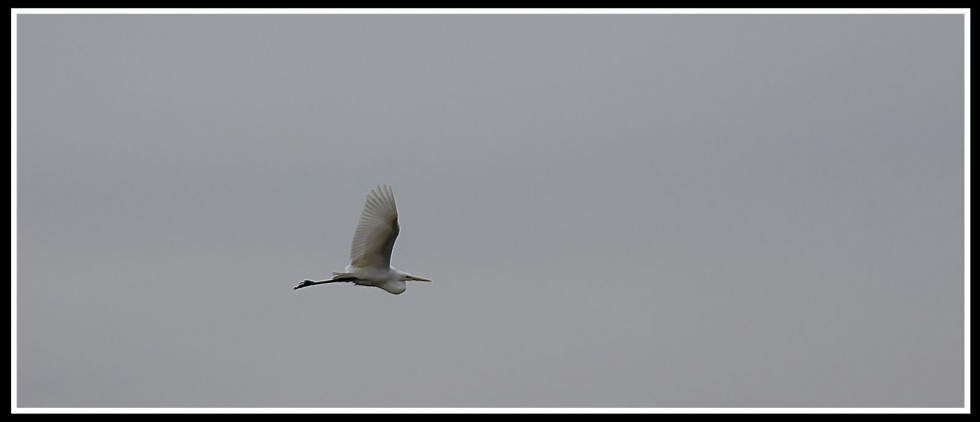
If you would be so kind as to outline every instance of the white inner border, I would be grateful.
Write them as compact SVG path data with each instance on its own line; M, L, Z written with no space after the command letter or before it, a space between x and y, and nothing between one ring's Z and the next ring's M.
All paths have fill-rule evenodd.
M970 161L970 9L871 9L867 8L845 9L690 9L686 8L664 9L639 9L635 8L613 9L516 9L512 8L490 9L406 9L402 8L384 9L347 8L343 9L215 9L211 8L197 9L178 8L174 9L82 9L78 8L46 9L11 9L11 250L11 413L970 413ZM23 408L17 407L17 314L16 310L17 284L17 107L17 16L23 14L473 14L787 14L792 15L815 14L956 14L964 16L964 102L964 124L965 182L964 186L965 224L964 248L965 278L964 283L965 319L964 408L958 408Z

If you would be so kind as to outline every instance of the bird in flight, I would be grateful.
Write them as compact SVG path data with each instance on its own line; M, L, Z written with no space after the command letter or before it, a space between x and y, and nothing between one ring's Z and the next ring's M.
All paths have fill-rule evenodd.
M339 282L352 282L357 285L378 287L392 294L402 294L406 289L406 280L432 281L400 271L390 266L391 254L399 229L393 192L390 186L384 185L371 190L367 197L359 222L355 230L350 253L350 263L343 272L334 272L332 279L316 281L307 279L295 286L294 290L319 284Z

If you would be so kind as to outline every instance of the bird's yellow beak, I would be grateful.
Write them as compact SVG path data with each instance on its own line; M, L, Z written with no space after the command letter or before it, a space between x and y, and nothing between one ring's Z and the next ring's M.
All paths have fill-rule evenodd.
M408 276L408 279L412 280L419 281L431 282L432 280L416 276Z

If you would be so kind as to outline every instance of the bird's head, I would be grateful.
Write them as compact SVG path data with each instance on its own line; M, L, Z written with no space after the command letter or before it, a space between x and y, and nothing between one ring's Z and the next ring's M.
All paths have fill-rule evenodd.
M412 280L416 281L420 281L431 282L431 280L426 278L415 276L407 273L401 272L399 270L399 280L404 281Z

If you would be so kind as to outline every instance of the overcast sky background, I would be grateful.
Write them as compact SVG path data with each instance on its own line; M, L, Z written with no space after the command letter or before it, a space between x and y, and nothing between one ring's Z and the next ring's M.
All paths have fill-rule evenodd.
M18 407L76 407L961 407L964 383L964 152L963 19L962 15L840 15L410 16L22 15L18 16ZM395 267L435 281L411 284L402 296L346 284L291 290L303 278L322 278L346 266L351 238L368 190L384 182L394 187L402 229L392 257Z

